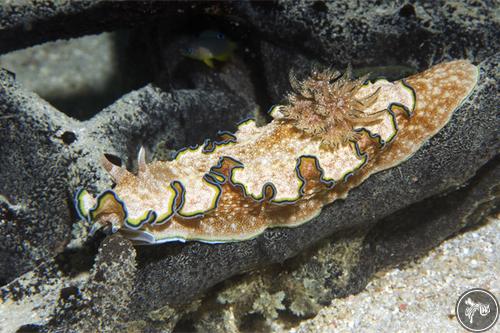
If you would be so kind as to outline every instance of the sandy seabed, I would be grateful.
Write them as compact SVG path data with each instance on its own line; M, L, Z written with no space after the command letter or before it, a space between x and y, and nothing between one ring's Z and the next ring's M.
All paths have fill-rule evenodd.
M401 268L397 268L378 273L363 292L346 298L333 300L330 306L323 308L317 316L288 331L289 333L322 332L465 332L455 317L455 305L460 295L468 289L483 288L493 293L498 299L500 295L500 256L499 252L500 236L500 216L489 219L487 223L477 229L466 232L445 241L426 256ZM500 332L499 322L487 332ZM280 327L275 327L276 331L288 332Z

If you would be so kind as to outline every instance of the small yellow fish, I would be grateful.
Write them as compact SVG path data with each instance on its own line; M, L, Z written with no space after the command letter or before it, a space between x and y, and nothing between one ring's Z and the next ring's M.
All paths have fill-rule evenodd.
M214 68L214 59L220 61L227 61L233 54L233 52L236 48L236 44L225 37L224 33L208 30L201 33L198 38L189 44L182 52L184 56L201 61L211 68Z

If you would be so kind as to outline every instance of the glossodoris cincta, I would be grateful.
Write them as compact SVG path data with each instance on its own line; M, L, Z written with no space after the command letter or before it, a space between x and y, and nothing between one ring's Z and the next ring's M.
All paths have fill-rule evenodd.
M458 108L475 87L478 77L478 68L467 61L459 60L437 65L423 72L396 82L381 80L365 83L364 78L356 80L333 71L315 72L303 82L292 80L293 91L288 96L285 105L274 107L271 112L273 122L258 128L252 119L241 123L236 134L222 133L218 141L207 141L202 145L180 151L174 160L146 163L143 148L139 154L137 175L104 159L103 164L116 183L115 188L104 191L95 198L82 188L76 192L76 207L80 217L93 224L93 230L105 227L115 232L119 231L136 243L148 244L193 240L210 243L237 241L253 238L268 228L297 226L309 221L320 213L322 207L340 198L344 198L350 189L357 186L372 174L396 166L410 157L448 122L454 110Z

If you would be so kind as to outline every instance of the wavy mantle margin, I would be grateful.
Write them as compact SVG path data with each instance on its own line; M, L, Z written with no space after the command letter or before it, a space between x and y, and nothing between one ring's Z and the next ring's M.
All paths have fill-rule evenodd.
M218 157L203 173L198 174L206 188L212 191L209 207L189 211L189 205L197 201L185 197L196 190L197 183L189 179L184 183L181 178L171 179L167 187L169 194L165 202L165 212L148 209L130 214L127 208L127 192L120 197L120 181L114 190L106 190L94 199L86 190L80 189L75 194L75 205L81 218L91 223L108 219L114 230L120 230L124 235L137 243L154 244L175 241L195 240L208 243L217 243L242 240L255 237L268 227L286 226L297 226L310 220L319 214L322 206L346 195L350 188L348 180L363 168L352 188L372 174L400 163L408 158L430 137L439 131L449 120L453 111L461 105L476 84L478 75L476 67L465 61L456 61L436 66L425 72L392 84L384 80L367 83L366 88L378 85L397 85L411 97L411 103L398 100L385 100L386 127L365 127L353 128L361 135L365 134L369 140L353 141L349 143L358 163L351 168L345 168L340 177L327 178L320 154L306 154L295 156L294 174L295 180L294 195L276 200L279 190L273 182L269 181L262 184L260 191L252 190L249 182L237 181L238 172L246 171L245 163L234 157L224 155L224 151L241 144L247 134L251 138L264 130L255 127L254 120L248 120L240 124L236 133L219 132L220 140L211 141L207 140L201 145L180 150L172 162L152 162L170 164L173 169L184 157L209 156ZM176 219L180 220L179 224L187 230L201 224L206 218L225 210L226 201L220 201L227 188L231 194L240 194L243 207L254 204L271 211L280 206L286 217L289 210L298 209L317 195L321 200L301 218L291 215L288 222L278 219L267 225L246 229L244 233L234 233L234 237L217 237L217 229L210 234L200 233L194 236L181 232L183 228L169 231L169 225L173 225ZM318 181L325 187L306 194L306 183L315 181L303 175L301 171L307 159L312 160ZM406 146L406 151L389 163L379 158L389 150L391 155L397 155L398 146ZM278 127L283 126L279 111L282 106L271 108L270 113ZM398 140L409 140L414 133L421 132L413 144L401 144ZM225 224L235 223L227 213ZM245 214L240 214L241 224L245 223ZM304 138L298 135L297 142L306 142ZM372 172L364 170L366 165L371 166ZM405 132L399 136L400 127ZM189 182L195 187L191 191ZM259 148L256 141L254 149Z

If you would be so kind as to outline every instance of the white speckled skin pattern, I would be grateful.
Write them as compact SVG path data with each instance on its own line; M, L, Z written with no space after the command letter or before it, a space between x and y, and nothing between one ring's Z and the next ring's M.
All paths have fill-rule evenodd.
M453 112L471 92L477 83L478 69L467 61L459 60L437 65L424 72L393 83L381 80L366 84L346 80L344 76L337 79L346 81L337 83L316 78L293 84L304 87L299 95L289 95L289 105L275 107L271 113L275 120L260 128L251 120L242 123L235 134L223 133L216 142L206 141L203 145L181 151L173 161L157 161L147 164L142 149L139 155L139 168L137 176L106 161L103 165L115 179L116 186L95 198L83 190L78 191L76 198L77 209L82 218L94 223L95 228L110 226L137 243L153 244L174 241L194 240L213 243L243 240L255 237L269 227L292 227L307 222L320 213L323 206L347 195L350 189L357 186L372 174L399 164L410 157L448 122ZM328 135L336 137L330 141Z

